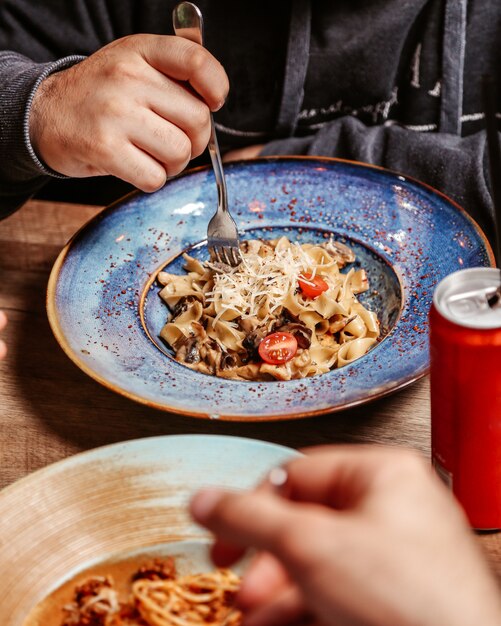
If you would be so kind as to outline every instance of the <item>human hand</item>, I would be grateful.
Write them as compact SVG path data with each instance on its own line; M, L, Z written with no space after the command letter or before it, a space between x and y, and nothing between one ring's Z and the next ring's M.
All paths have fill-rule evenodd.
M7 318L4 312L0 310L0 331L4 329L7 323ZM2 340L0 340L0 360L4 358L6 356L7 350L5 342Z
M262 150L265 144L256 144L258 145L253 145L228 151L223 156L223 162L227 162L239 160L246 160L258 157Z
M287 465L287 494L277 495L268 485L248 493L232 493L215 490L201 491L191 502L191 511L195 519L216 534L212 557L218 566L228 566L241 556L243 549L253 547L260 551L244 576L238 602L245 613L244 626L279 626L306 622L326 626L467 626L478 624L493 626L501 623L501 605L498 588L467 525L465 517L445 488L417 456L409 452L367 446L339 447L332 446L312 450L307 457L294 460Z
M227 96L229 85L225 71L218 61L202 46L180 37L153 35L133 35L112 42L79 64L50 76L42 82L35 94L30 115L30 137L36 153L52 169L67 176L80 177L111 174L131 183L144 191L151 192L161 187L168 177L180 173L192 158L201 154L207 145L210 133L210 111L219 110Z

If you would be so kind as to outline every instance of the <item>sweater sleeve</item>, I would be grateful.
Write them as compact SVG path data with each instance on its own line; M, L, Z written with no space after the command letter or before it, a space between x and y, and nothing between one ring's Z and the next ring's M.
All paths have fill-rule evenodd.
M315 136L275 140L266 145L261 154L270 156L280 154L300 154L343 158L378 165L415 178L441 191L467 210L492 241L494 232L493 205L488 183L486 142L484 132L465 137L438 133L423 133L410 130L397 124L374 126L366 126L356 118L347 116L338 119L322 128Z
M1 51L0 56L0 218L7 216L15 210L52 177L63 177L44 166L37 157L30 142L29 131L29 116L32 101L37 88L46 77L53 73L71 66L86 57L76 55L68 56L52 62L36 63L21 54L10 51Z

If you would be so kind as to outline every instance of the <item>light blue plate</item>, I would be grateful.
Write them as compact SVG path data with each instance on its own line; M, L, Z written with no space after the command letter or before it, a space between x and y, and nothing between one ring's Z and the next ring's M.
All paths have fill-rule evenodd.
M188 514L188 501L202 487L220 487L236 490L251 489L264 479L271 469L299 456L298 452L282 446L245 438L203 435L181 435L148 438L111 445L76 455L37 471L0 492L0 562L9 575L2 578L4 597L0 606L0 625L5 626L21 626L33 607L55 589L79 573L98 563L148 555L175 555L181 573L194 573L214 568L207 558L208 532L194 523Z
M200 258L208 258L204 242L207 223L217 204L217 193L211 169L193 170L169 182L162 190L152 195L132 194L93 218L65 247L53 269L48 288L48 314L54 334L69 357L88 374L114 391L153 407L194 416L238 420L271 420L305 416L339 410L388 394L422 377L428 370L428 314L434 287L443 277L461 268L492 265L493 257L485 237L470 217L451 201L429 187L383 169L331 159L286 157L233 164L226 167L230 206L244 237L275 237L283 234L298 242L320 241L331 235L355 248L358 263L369 271L370 291L361 299L380 316L385 339L358 361L319 377L285 382L248 382L219 379L195 372L174 361L158 336L169 312L158 296L157 272L169 263L169 271L182 272L180 254L186 250Z

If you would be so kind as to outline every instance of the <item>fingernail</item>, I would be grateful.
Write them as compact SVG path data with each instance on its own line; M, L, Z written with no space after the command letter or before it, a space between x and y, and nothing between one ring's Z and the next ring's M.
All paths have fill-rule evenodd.
M275 494L281 496L285 498L290 498L291 488L289 481L289 476L287 471L283 466L279 466L272 469L269 473L267 479L268 483L272 487Z
M224 495L222 491L217 489L205 489L198 492L192 499L190 505L190 510L195 520L203 523L208 520L214 510Z
M268 477L269 482L275 489L279 491L287 484L288 478L288 474L286 469L280 466L274 468L269 472Z

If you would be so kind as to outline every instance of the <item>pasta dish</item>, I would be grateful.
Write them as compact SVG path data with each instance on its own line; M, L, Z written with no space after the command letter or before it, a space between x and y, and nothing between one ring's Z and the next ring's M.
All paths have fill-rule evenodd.
M351 362L363 355L376 343L380 335L379 322L375 313L363 306L356 296L369 288L365 270L353 267L343 274L340 270L356 260L352 250L345 245L332 240L317 244L297 244L284 237L274 240L249 240L241 243L242 262L237 268L210 262L203 263L188 255L184 254L186 274L182 275L160 272L158 279L163 288L159 294L172 312L160 335L173 350L177 361L200 372L227 378L246 380L288 380L318 375Z
M131 578L129 596L126 600L122 600L111 576L94 576L89 578L75 588L72 602L64 606L63 610L66 615L60 626L241 626L241 613L233 608L235 596L240 584L240 578L229 570L217 570L208 573L176 577L174 561L171 557L165 561L156 560L150 565L141 567Z

